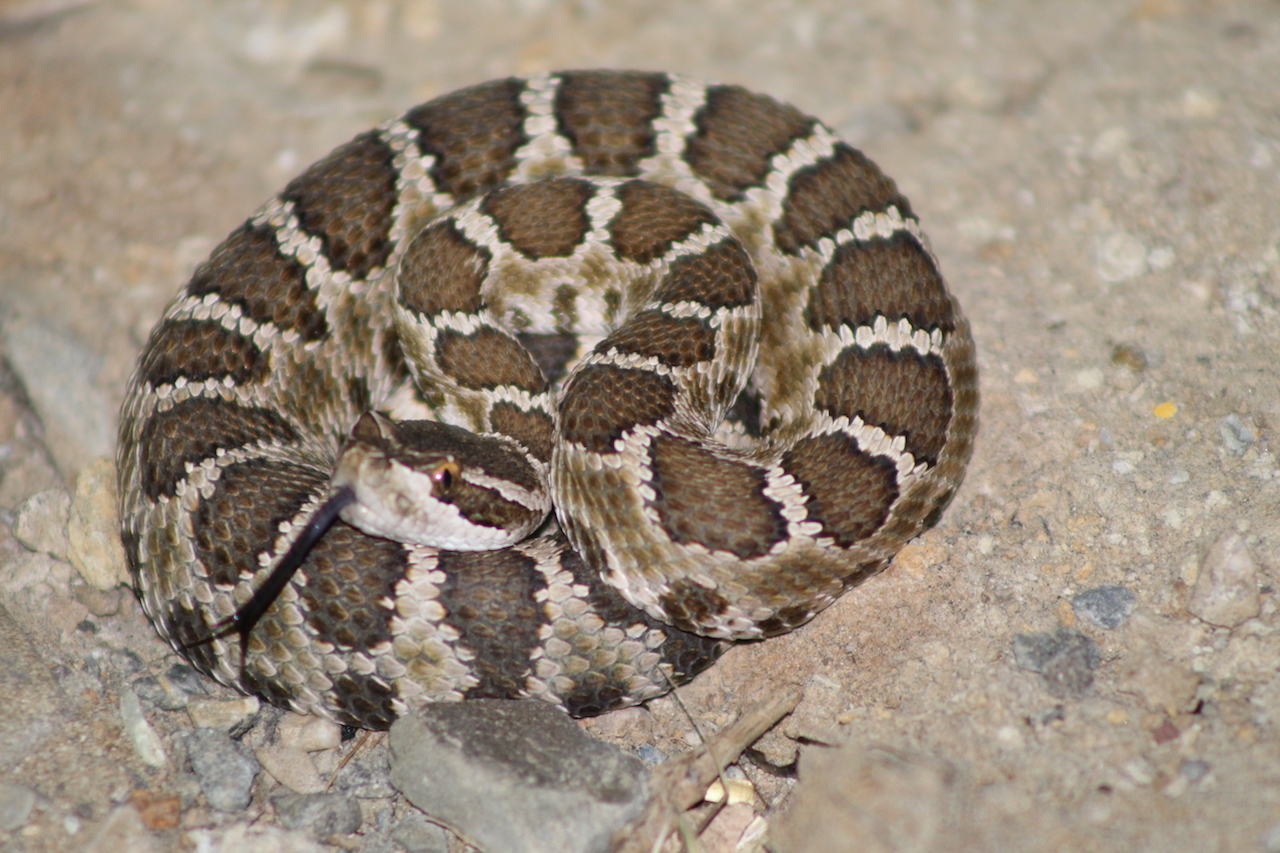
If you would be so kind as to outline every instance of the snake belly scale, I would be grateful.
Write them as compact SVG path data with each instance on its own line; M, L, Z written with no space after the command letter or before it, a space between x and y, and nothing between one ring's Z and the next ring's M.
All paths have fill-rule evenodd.
M278 705L374 729L426 702L482 697L541 697L579 715L648 700L710 664L729 641L788 632L886 565L907 541L937 520L962 480L977 427L977 369L967 322L945 286L908 202L874 164L815 119L760 94L659 73L576 71L494 81L442 96L345 144L306 171L229 236L198 269L153 330L128 390L118 437L122 532L138 596L158 631L201 672ZM244 639L210 636L247 603L335 487L334 471L355 424L371 411L383 422L433 420L502 442L522 456L544 484L480 471L469 499L547 491L555 511L531 538L488 551L397 541L336 521ZM497 526L505 513L481 508L479 524Z

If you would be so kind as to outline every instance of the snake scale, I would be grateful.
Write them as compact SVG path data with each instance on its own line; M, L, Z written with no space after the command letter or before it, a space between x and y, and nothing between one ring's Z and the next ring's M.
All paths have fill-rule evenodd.
M977 427L977 369L968 325L945 285L908 202L870 160L799 110L733 85L708 85L657 72L575 71L493 81L442 96L348 142L308 169L229 236L195 272L153 330L128 390L118 437L122 532L138 596L159 633L203 673L283 707L377 730L426 701L539 696L581 716L645 701L708 666L729 642L789 632L887 564L903 544L936 521L962 481ZM384 501L413 517L444 518L495 537L480 543L397 534L399 522L380 527L353 484L366 474L381 482L416 459L427 467L425 505L396 490ZM295 574L273 571L288 552L302 560Z

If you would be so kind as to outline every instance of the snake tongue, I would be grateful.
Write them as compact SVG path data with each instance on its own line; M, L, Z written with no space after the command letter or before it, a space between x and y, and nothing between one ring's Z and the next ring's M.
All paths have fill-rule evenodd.
M248 636L301 566L312 549L339 517L342 510L356 501L355 492L349 486L338 489L313 513L288 550L280 559L267 578L254 592L253 596L230 617L215 624L207 637L181 646L183 650L201 646L236 633L240 642L240 667L242 675L246 661Z

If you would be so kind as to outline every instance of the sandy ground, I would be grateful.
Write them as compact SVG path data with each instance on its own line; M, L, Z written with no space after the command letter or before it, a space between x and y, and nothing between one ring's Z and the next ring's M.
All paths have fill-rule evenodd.
M1274 455L1280 406L1280 7L1274 2L967 0L749 0L626 2L537 0L214 1L0 1L0 349L44 429L26 416L15 382L0 390L0 601L10 614L0 654L33 668L0 675L0 776L39 795L0 835L3 850L108 849L104 825L138 791L161 801L178 788L182 767L147 765L122 730L119 690L173 662L129 595L90 588L60 560L31 576L32 557L9 531L29 494L75 481L93 459L113 455L116 415L126 379L149 327L195 264L266 197L337 143L423 99L491 77L565 67L644 67L745 84L818 115L884 166L910 198L973 325L982 371L982 430L966 484L941 524L902 554L896 565L791 636L739 649L681 693L699 724L714 729L782 681L808 687L801 710L760 745L764 759L785 766L805 742L813 787L809 845L779 836L778 849L821 849L817 827L843 827L876 803L880 816L848 830L862 850L1280 851L1280 612L1280 464ZM586 724L601 737L671 755L696 738L680 710L667 699ZM1027 637L1066 628L1090 638L1064 682L1027 669ZM193 829L238 821L194 807L173 826L149 821L152 849L195 849ZM1134 611L1111 629L1090 620L1077 595L1109 584L1132 592ZM755 769L760 793L776 804L793 784ZM358 834L317 849L397 849ZM184 712L146 711L166 737ZM1225 561L1209 547L1234 532L1237 558ZM849 762L822 762L842 742Z

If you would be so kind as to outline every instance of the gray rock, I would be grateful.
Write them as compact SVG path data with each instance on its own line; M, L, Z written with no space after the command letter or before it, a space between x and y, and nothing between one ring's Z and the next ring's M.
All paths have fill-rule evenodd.
M260 766L248 747L231 739L226 733L215 729L199 728L187 735L186 742L191 766L210 807L218 810L233 812L243 810L250 802L252 785Z
M339 793L311 793L307 794L285 793L272 797L272 803L281 822L286 828L294 830L307 829L319 838L352 833L359 829L362 819L360 807L354 797Z
M385 748L376 750L364 757L350 762L335 774L333 785L335 789L363 799L374 799L392 797L396 793L389 780L390 760L389 752Z
M1099 586L1082 592L1072 600L1073 609L1079 618L1105 629L1115 629L1125 622L1133 611L1136 604L1136 597L1133 592L1124 586L1108 584Z
M1026 633L1015 635L1013 645L1015 660L1019 668L1041 674L1049 693L1056 698L1077 698L1083 696L1093 684L1093 673L1101 659L1096 643L1082 632L1060 627L1053 633Z
M392 784L431 818L450 827L470 843L492 853L583 853L606 850L612 833L639 814L647 798L648 774L641 760L587 736L561 712L540 701L475 700L470 702L437 704L397 720L390 733Z

